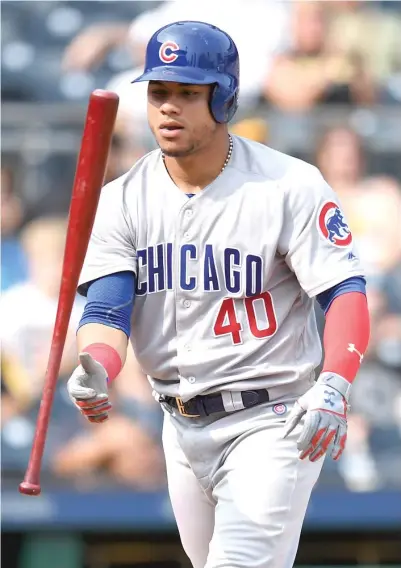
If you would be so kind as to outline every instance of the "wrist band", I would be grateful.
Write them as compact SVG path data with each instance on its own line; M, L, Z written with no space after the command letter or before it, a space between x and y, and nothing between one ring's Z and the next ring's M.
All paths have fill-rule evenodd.
M117 350L110 346L104 343L94 343L89 345L81 351L88 353L98 362L104 367L107 373L108 377L108 381L112 381L117 377L120 372L122 368L122 362Z

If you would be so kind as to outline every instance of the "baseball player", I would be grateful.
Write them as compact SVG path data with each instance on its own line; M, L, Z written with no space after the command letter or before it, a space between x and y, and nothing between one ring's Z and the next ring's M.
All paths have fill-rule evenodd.
M351 388L369 339L369 321L363 273L351 234L336 196L314 166L251 141L229 134L228 124L236 112L239 92L239 59L235 44L225 32L204 22L177 22L159 29L148 43L144 74L135 81L148 81L148 121L159 148L140 159L128 173L104 186L78 290L88 299L78 332L79 364L68 382L69 395L90 422L101 423L109 416L108 388L124 364L129 339L164 413L163 440L171 501L183 546L194 568L288 568L293 565L307 504L327 453L338 460L346 444L348 403ZM323 356L314 314L314 297L326 312L323 370L315 383L314 371Z

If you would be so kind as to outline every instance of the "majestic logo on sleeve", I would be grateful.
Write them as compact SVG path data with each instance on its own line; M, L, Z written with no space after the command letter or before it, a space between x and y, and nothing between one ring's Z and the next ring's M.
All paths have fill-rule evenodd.
M352 235L348 226L343 217L343 215L337 204L333 202L326 202L321 209L318 218L318 226L323 237L334 245L340 247L345 247L351 244L352 240Z
M159 57L162 62L167 63L172 63L178 59L178 55L175 52L181 51L177 43L173 41L165 41L161 46L159 50Z

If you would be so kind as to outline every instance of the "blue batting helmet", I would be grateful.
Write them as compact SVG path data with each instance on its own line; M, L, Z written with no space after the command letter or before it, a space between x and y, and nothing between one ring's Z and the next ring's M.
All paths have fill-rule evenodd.
M147 81L164 81L204 85L211 84L215 85L211 95L210 108L212 115L217 122L222 123L229 122L235 114L238 104L239 82L239 58L236 46L230 36L215 26L203 22L193 21L181 21L164 26L155 33L149 41L147 47L144 73L132 82Z

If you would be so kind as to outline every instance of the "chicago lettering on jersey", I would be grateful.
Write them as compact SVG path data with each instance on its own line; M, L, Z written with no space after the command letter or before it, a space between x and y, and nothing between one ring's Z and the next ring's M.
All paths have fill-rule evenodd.
M173 273L178 287L183 290L188 291L200 289L206 292L218 291L224 289L229 293L250 296L262 293L263 271L263 259L260 255L245 254L238 249L229 247L217 252L213 245L207 243L201 250L195 245L190 243L181 245L174 255L173 243L160 243L137 251L138 275L136 286L136 292L139 296L173 289Z

